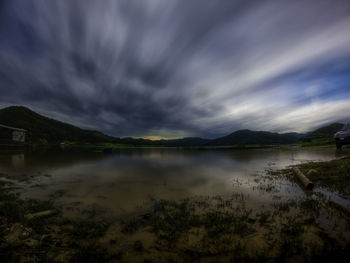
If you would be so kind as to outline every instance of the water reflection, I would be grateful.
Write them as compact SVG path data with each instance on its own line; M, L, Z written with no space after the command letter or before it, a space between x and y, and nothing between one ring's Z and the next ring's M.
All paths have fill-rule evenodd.
M243 193L255 202L268 202L271 198L271 192L267 195L256 190L256 177L261 175L264 170L270 168L282 168L288 165L295 164L307 161L333 159L341 154L333 149L328 148L311 150L299 150L283 151L274 149L246 150L187 150L172 148L138 148L136 149L122 149L109 156L99 153L78 153L63 151L36 153L21 155L0 155L0 172L11 174L22 173L42 175L36 177L30 186L26 186L23 191L24 195L37 198L54 198L56 203L60 205L65 209L66 213L92 209L99 209L105 211L112 215L118 216L135 211L139 205L146 203L152 198L178 199L196 196L231 195L234 191ZM293 187L287 182L280 182L276 187L286 195L304 194L298 187Z
M20 153L16 154L13 154L11 157L12 162L11 162L13 167L23 167L25 163L24 160L24 153Z

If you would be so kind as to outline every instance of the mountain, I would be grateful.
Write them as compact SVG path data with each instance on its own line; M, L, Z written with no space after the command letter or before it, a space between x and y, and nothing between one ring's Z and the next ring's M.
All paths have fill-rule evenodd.
M297 133L286 133L282 134L263 131L240 130L219 138L211 140L195 137L167 140L156 140L154 141L146 139L126 138L117 138L109 136L97 131L85 130L69 124L45 117L25 107L19 106L12 106L0 110L0 124L20 128L27 130L27 142L32 143L46 141L50 143L56 143L64 141L71 141L81 143L87 142L90 143L114 143L130 145L154 145L170 147L179 146L219 146L232 145L255 144L263 145L264 144L287 144L299 142L299 140L317 138L330 138L344 126L340 123L335 123L318 129L306 135ZM10 139L10 132L0 128L0 139L2 139L4 134Z
M229 135L215 139L208 143L208 145L229 145L250 144L285 144L296 143L299 138L299 134L293 133L282 134L263 131L240 130L235 132L234 132Z
M106 135L100 132L82 129L72 125L43 116L23 106L12 106L0 110L0 124L10 126L27 130L26 141L30 143L35 143L44 140L50 143L57 143L65 141L71 141L81 143L116 143L136 146L143 145L175 146L198 146L203 145L209 141L201 138L187 138L171 140L158 140L154 141L146 139L129 137L123 138L117 138ZM9 130L0 129L0 138L11 138L11 131Z
M345 125L342 123L332 123L332 124L319 128L309 133L304 137L306 138L333 138L334 134L340 130Z
M96 143L101 142L112 142L118 139L106 135L97 131L85 130L69 124L45 117L25 107L19 106L11 106L0 110L0 124L24 129L28 131L26 141L31 142L36 142L44 140L50 143L53 143L65 141L86 142Z
M196 137L188 137L186 138L178 139L164 140L160 140L159 143L165 146L203 146L209 143L212 140Z
M297 139L299 139L305 136L306 134L299 133L295 132L291 132L289 133L285 133L282 135L288 135Z

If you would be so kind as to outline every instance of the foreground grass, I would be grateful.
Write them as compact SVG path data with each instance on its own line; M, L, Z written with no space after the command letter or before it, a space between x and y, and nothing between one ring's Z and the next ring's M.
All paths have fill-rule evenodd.
M288 262L292 260L298 262L311 262L322 259L322 262L338 262L349 255L349 241L346 237L334 235L334 230L328 231L322 227L319 221L320 210L330 212L329 208L325 202L307 198L298 201L292 200L275 204L267 210L255 210L247 208L243 199L237 202L237 198L210 197L177 201L163 200L154 200L149 212L135 217L129 217L119 222L108 224L103 222L66 220L58 216L33 220L27 220L24 214L43 209L52 208L50 203L36 201L22 200L17 196L2 190L2 196L6 199L1 205L0 254L3 262L153 262L186 262L190 261L221 262ZM8 207L7 200L16 208L5 211Z
M302 142L299 144L303 147L309 147L318 146L333 145L335 144L334 139L335 138L319 138L317 139L313 139L312 141L308 142Z
M350 199L350 156L344 156L343 158L330 161L322 162L310 162L298 165L296 166L317 186L326 188L332 191L335 191L341 194L344 198ZM289 168L286 169L272 172L273 173L285 176L290 180L295 181L293 170Z
M321 186L327 187L327 188L338 191L345 196L350 197L350 158L345 158L347 159L335 160L328 162L313 162L300 165L300 169L305 173L306 173L310 180Z
M24 199L7 188L5 183L0 183L0 254L1 262L106 262L106 258L105 249L96 245L97 238L103 236L107 229L108 224L100 222L86 221L73 221L62 218L58 215L46 217L33 218L29 219L28 214L55 209L51 201L42 201L31 199Z
M211 262L221 261L226 262L312 262L321 258L321 262L338 262L350 255L349 242L342 243L342 238L327 232L318 221L321 210L327 213L333 213L327 203L308 198L298 201L291 200L286 202L277 203L269 210L256 210L245 208L245 202L238 204L231 199L219 199L217 200L210 199L206 201L190 200L183 200L179 202L163 200L154 201L153 207L149 214L123 221L121 230L124 234L135 235L141 232L149 231L155 235L156 251L152 248L148 249L149 259L159 254L174 261L193 261L206 259ZM302 252L303 257L299 258Z

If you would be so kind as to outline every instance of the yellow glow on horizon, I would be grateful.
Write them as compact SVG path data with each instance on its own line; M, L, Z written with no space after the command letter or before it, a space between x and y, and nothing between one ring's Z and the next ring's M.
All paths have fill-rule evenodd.
M167 137L157 136L149 135L151 136L135 137L136 138L141 139L156 140L163 140L161 139L165 140L176 139L180 139L177 137Z

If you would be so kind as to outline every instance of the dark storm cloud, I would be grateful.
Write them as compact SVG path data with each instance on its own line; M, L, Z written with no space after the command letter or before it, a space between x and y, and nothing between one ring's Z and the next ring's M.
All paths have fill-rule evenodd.
M346 1L317 0L301 1L268 1L138 0L66 0L56 1L34 0L28 1L9 0L0 2L0 105L20 104L26 105L46 115L81 126L100 130L118 136L145 136L150 135L172 137L189 135L214 136L227 133L240 128L262 129L282 131L307 129L333 120L347 118L350 107L350 98L348 90L350 62L346 57L350 55L350 3Z

